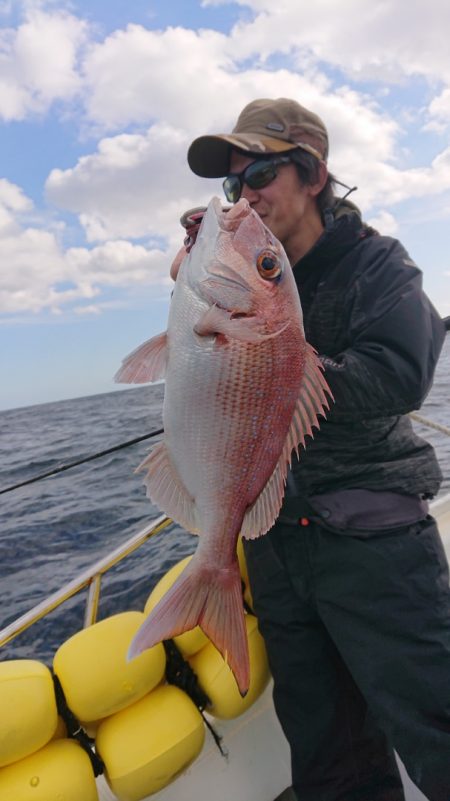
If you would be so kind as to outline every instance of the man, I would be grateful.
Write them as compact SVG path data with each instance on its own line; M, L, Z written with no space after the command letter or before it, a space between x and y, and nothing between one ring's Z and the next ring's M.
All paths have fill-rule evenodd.
M400 243L364 225L355 206L334 196L334 179L327 171L328 135L321 119L294 100L256 100L244 108L232 133L202 136L192 142L187 159L192 170L201 177L224 177L224 192L231 203L244 196L285 248L293 268L303 308L306 337L319 354L336 403L290 472L280 517L268 534L245 545L256 615L266 642L273 677L275 707L291 748L293 787L299 801L400 801L405 798L393 751L398 751L412 779L432 801L450 800L450 599L447 564L434 520L427 514L427 500L436 494L442 478L432 447L414 434L407 412L419 407L429 390L445 333L443 323L422 291L421 274Z

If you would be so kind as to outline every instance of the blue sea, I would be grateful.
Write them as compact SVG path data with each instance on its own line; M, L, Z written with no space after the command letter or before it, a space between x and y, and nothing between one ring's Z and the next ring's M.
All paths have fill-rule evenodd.
M141 475L133 472L158 437L0 496L0 629L33 607L135 533L160 513L146 498ZM0 489L14 484L162 427L163 384L0 412ZM103 578L99 618L128 609L142 609L154 584L171 566L195 549L197 539L173 524L119 564ZM58 645L82 626L85 596L84 592L2 648L0 658L37 658L49 664ZM450 338L449 334L437 370L434 386L420 413L426 418L450 428ZM414 423L417 432L435 445L444 475L441 493L450 492L450 436Z

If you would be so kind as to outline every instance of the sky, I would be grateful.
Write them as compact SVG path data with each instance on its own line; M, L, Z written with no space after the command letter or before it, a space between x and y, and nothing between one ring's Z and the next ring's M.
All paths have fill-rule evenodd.
M213 195L222 196L221 181L201 179L188 171L186 149L197 135L230 131L243 105L258 97L292 97L322 116L330 135L329 169L341 180L359 190L352 196L366 219L382 233L399 238L423 271L425 290L443 316L450 315L450 61L448 53L449 0L415 0L406 6L403 0L276 0L202 0L71 0L0 0L0 410L117 390L112 378L126 353L166 327L171 285L168 268L184 237L178 219L186 209L207 203Z

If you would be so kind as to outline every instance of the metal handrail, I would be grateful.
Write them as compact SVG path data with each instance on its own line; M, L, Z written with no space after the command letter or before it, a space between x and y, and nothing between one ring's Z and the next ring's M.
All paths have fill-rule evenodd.
M73 580L54 593L0 631L0 647L6 644L69 599L85 588L89 586L84 623L85 627L95 622L97 612L100 590L101 576L111 568L140 547L151 537L171 524L173 520L162 514L148 526L143 528L124 543L99 560Z

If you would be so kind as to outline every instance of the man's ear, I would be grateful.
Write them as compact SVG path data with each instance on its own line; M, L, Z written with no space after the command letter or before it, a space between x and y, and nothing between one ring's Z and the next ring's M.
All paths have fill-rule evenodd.
M314 198L321 192L327 182L328 174L327 164L323 161L319 161L319 173L318 180L313 184L309 186L310 193Z

